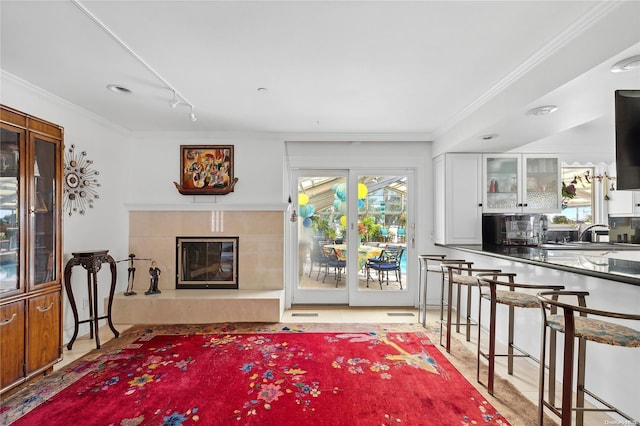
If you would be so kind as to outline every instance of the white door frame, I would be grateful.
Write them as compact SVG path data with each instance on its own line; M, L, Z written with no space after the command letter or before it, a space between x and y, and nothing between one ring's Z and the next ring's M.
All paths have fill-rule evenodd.
M407 269L406 278L403 284L403 290L391 291L359 290L358 285L358 268L348 267L346 277L347 289L337 289L307 290L298 288L298 270L299 266L298 245L298 226L291 226L287 253L289 260L290 288L288 292L287 306L294 304L334 304L354 306L416 306L417 284L415 245L415 170L411 168L377 169L363 169L351 168L329 169L297 168L289 171L291 178L291 194L298 194L297 182L299 178L305 176L344 176L347 181L347 194L357 194L358 177L364 175L407 176L407 191L406 196L407 202L406 249L404 254L406 261ZM347 244L352 247L358 245L357 227L358 207L356 197L348 197L349 201L348 207ZM348 255L348 265L357 265L357 250L349 250ZM294 208L298 209L297 196L292 200Z

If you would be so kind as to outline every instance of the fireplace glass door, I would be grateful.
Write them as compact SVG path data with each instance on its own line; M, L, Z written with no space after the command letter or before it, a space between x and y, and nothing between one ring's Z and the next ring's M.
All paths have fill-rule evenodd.
M238 237L177 237L176 269L177 273L176 289L238 289Z

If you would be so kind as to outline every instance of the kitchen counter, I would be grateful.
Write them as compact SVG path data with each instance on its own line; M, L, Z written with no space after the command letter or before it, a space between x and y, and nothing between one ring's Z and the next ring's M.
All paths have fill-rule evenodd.
M519 283L562 285L569 291L583 291L588 293L587 306L594 309L621 313L640 314L640 246L594 243L586 244L561 244L541 247L507 246L490 248L479 245L440 245L440 252L453 259L466 259L479 268L489 268L515 273ZM636 419L640 419L640 409L637 394L640 372L637 351L623 349L608 345L587 345L588 386L591 391ZM531 354L540 354L540 333L542 326L540 309L519 309L517 316L517 331L514 344ZM496 339L506 346L508 333L508 309L498 309L496 321ZM438 306L442 297L440 283L433 278L425 288L424 300L427 305ZM479 318L479 303L475 302L471 306L471 318ZM639 327L638 321L619 321L611 319L635 329ZM465 316L466 292L462 291L460 305ZM483 324L488 324L488 310L482 308ZM611 377L619 377L621 370L625 375L624 380L612 380Z
M442 245L446 247L499 258L504 258L551 268L640 286L640 245L609 243L570 243L568 244L550 244L539 247L519 246L500 246L484 247L480 245Z

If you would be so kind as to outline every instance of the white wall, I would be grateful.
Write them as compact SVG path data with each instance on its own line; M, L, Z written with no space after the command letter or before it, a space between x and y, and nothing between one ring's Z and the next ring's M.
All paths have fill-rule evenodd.
M65 147L76 144L76 151L87 151L87 158L94 161L93 167L100 172L98 179L100 186L98 190L100 198L95 201L93 209L88 210L84 216L76 214L63 216L64 236L64 264L70 258L72 252L97 249L107 249L116 260L125 259L128 254L128 213L122 202L122 195L126 186L124 171L126 167L122 160L122 152L130 143L126 132L102 120L96 116L23 81L3 72L0 76L0 81L2 89L0 103L64 127ZM87 299L86 272L80 267L75 267L72 277L72 283L81 321L89 316L88 310L83 310L83 299ZM103 309L101 301L107 295L110 281L109 267L101 268L98 276L99 292L99 310ZM65 297L64 316L64 325L65 343L69 339L73 330L73 315ZM126 264L119 264L117 291L126 289ZM80 335L88 331L88 324L81 324Z
M122 193L122 200L131 209L149 209L154 206L184 210L207 208L225 208L225 206L243 206L260 210L259 206L272 205L279 205L284 209L286 201L283 197L283 168L284 146L282 137L269 135L211 133L165 133L161 134L133 134L131 143L126 147L126 178L127 184ZM239 179L234 191L228 194L215 196L186 196L179 193L172 182L180 182L180 145L234 145L234 176Z

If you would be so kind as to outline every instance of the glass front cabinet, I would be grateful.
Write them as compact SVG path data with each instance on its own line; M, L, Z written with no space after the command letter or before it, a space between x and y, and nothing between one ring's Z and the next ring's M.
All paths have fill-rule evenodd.
M51 371L53 364L61 359L62 349L62 320L61 297L62 255L62 215L63 128L59 126L1 105L0 199L0 393L4 393L44 373Z
M552 213L561 211L561 183L559 162L557 157L540 155L508 154L485 154L484 158L483 177L483 212L490 213Z

